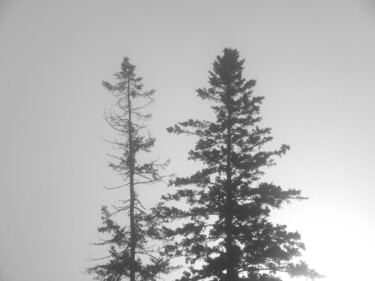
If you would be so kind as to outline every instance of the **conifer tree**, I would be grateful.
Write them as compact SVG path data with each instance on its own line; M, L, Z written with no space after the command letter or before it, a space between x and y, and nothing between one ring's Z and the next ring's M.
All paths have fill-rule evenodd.
M218 281L281 281L280 272L286 272L293 276L308 276L312 278L320 276L313 270L309 269L306 263L296 260L304 248L299 232L288 232L285 225L274 224L269 219L271 209L279 209L283 204L295 199L303 199L299 190L291 189L285 190L274 184L261 181L265 168L274 164L274 158L285 154L290 147L284 144L277 150L266 151L263 147L272 140L270 128L259 128L260 116L260 106L264 97L253 96L254 80L247 80L242 76L244 60L240 60L238 50L226 48L213 64L213 71L208 72L210 88L197 89L198 97L213 103L212 109L216 116L216 121L189 120L170 127L167 131L179 134L195 135L198 139L195 148L189 152L189 159L202 162L205 167L190 176L176 178L170 182L178 189L173 193L165 195L155 210L167 225L172 222L180 221L179 226L166 228L166 233L176 241L164 249L168 255L184 257L189 266L179 281L211 280Z
M99 260L104 260L104 264L96 265L88 269L88 273L94 274L96 280L110 281L131 280L155 280L160 273L166 273L170 269L168 259L159 255L159 249L152 243L161 237L159 228L144 208L136 193L137 186L157 183L163 179L158 170L165 168L166 163L159 163L152 161L142 163L138 161L136 156L142 152L149 152L154 145L155 139L145 132L146 128L144 121L150 118L150 114L143 112L153 100L154 90L148 91L142 91L143 86L142 79L135 74L135 67L126 56L121 65L121 71L114 74L118 83L114 84L103 81L103 86L116 97L116 107L105 113L105 119L112 128L118 132L122 139L111 142L122 154L111 156L116 160L108 165L122 177L123 185L107 188L128 190L127 199L120 201L122 206L113 206L112 211L106 206L102 207L102 226L97 229L103 235L107 236L95 245L107 245L109 249L109 256ZM124 215L128 217L129 225L122 226L119 221L124 219ZM122 218L118 218L121 214Z

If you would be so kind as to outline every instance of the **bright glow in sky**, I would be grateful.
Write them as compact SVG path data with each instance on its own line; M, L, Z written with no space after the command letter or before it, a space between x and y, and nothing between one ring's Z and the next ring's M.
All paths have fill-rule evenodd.
M122 194L105 191L101 186L116 183L120 180L106 165L111 147L100 138L112 139L115 135L102 118L104 109L109 108L114 101L101 85L102 80L111 81L113 73L117 71L124 56L129 56L145 81L145 88L157 90L150 129L158 142L153 154L172 160L168 172L187 174L194 170L194 163L187 163L186 155L195 140L166 134L165 128L187 118L210 118L209 106L196 97L195 89L207 86L208 72L214 59L226 47L237 48L245 60L246 77L258 79L255 94L266 97L262 110L264 124L273 128L274 144L287 143L293 148L266 177L285 188L300 188L309 200L288 205L276 214L275 219L300 232L307 248L303 257L313 267L326 276L326 281L371 280L373 254L375 250L375 190L373 178L375 150L375 85L373 78L375 71L375 5L369 0L346 1L148 1L0 1L0 169L0 280L9 281L87 281L93 278L82 273L89 264L84 260L99 253L89 242L98 240L96 229L100 222L100 205L113 203ZM161 187L146 187L140 193L147 206L152 206L165 188Z

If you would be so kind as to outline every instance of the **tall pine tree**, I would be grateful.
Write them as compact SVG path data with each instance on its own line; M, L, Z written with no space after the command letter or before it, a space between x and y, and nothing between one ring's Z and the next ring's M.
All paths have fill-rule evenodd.
M107 112L105 116L106 120L111 127L118 132L122 139L118 141L111 142L122 154L111 156L116 160L108 165L122 177L123 182L122 186L107 188L112 189L124 188L128 190L127 199L120 201L122 206L113 206L112 211L106 206L102 207L102 226L98 228L99 232L106 236L96 245L107 245L109 249L109 255L102 259L104 263L89 268L88 272L95 275L95 280L112 281L128 280L132 281L139 280L155 280L160 273L167 273L170 269L168 259L159 255L159 249L154 245L156 240L160 239L160 231L152 216L148 214L138 197L136 191L136 186L158 183L162 178L159 172L167 163L160 164L155 161L151 161L142 163L138 161L136 156L142 152L149 152L154 145L155 139L145 132L146 126L143 122L150 118L150 114L144 112L145 108L153 101L152 97L155 91L142 91L143 86L142 79L135 74L135 67L126 56L121 65L121 71L114 74L117 81L115 85L104 81L103 86L117 98L116 107ZM124 218L116 219L119 215L128 217L129 224L124 226L117 222Z
M212 107L217 119L213 122L194 120L179 123L168 129L170 133L196 135L198 140L194 149L189 152L189 159L201 161L205 167L188 177L177 177L171 183L178 188L176 192L163 197L163 201L154 211L167 223L182 221L178 226L169 228L166 233L175 239L174 243L165 248L167 255L185 257L189 266L179 281L193 280L236 281L240 280L257 281L274 281L281 280L279 272L286 272L293 276L308 276L312 278L320 276L314 270L310 270L304 262L294 260L304 248L298 232L288 232L285 225L274 224L269 220L270 210L279 208L285 203L295 199L302 199L299 190L292 189L284 190L274 184L261 181L265 168L274 164L274 158L283 155L290 148L283 144L280 149L268 151L262 148L272 140L270 128L261 128L257 125L261 120L259 113L263 97L253 95L254 80L247 80L242 77L244 61L240 59L238 51L234 49L224 49L223 55L217 57L209 74L210 88L197 89L198 97L215 103ZM176 201L181 201L187 204L181 204L176 207Z

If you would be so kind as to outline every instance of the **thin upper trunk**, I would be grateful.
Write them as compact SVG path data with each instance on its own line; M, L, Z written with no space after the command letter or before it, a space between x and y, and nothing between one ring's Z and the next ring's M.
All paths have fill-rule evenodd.
M132 117L132 113L130 93L130 79L128 82L128 91L127 95L128 101L128 131L129 153L129 169L130 201L130 225L131 231L130 248L130 281L135 281L135 256L136 240L135 219L134 215L135 203L134 180L134 163L135 161L133 143L133 134Z

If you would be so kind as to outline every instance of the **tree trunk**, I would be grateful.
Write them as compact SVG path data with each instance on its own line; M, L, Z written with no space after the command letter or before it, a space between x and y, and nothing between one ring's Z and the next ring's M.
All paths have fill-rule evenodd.
M129 175L130 197L130 226L131 230L130 249L130 281L135 281L135 258L136 240L135 219L134 215L135 203L134 180L134 160L133 137L132 118L131 120L132 114L131 102L130 93L130 79L128 82L128 91L127 95L128 101L128 130L129 152Z
M226 251L227 255L226 266L227 271L226 274L226 281L235 281L238 279L237 273L235 269L235 256L233 244L233 207L232 173L231 164L232 142L232 135L231 130L232 124L232 120L230 104L230 97L226 100L227 106L228 115L227 122L227 137L226 144L227 148L226 163L226 187L225 185L226 193L226 213L225 217L226 247Z

